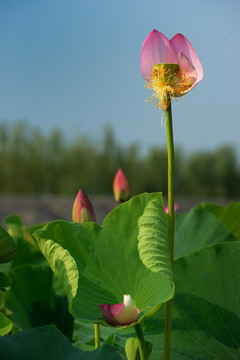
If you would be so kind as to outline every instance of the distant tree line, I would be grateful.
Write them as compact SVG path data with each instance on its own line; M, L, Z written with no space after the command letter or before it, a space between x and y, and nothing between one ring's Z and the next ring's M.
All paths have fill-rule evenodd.
M140 148L137 144L123 148L116 143L113 132L110 128L106 128L100 142L97 146L85 136L76 138L72 141L66 141L61 130L54 130L48 135L44 135L39 129L30 127L26 122L19 122L14 125L10 125L2 120L0 124L0 193L11 194L75 194L80 187L89 194L106 194L112 192L112 184L113 178L118 168L122 167L131 182L134 195L144 192L161 191L167 195L167 148L151 148L145 156L141 155ZM231 146L224 146L211 152L207 151L196 152L188 155L179 149L175 152L175 189L176 195L203 196L214 197L218 196L227 197L235 197L240 195L240 170L235 151Z

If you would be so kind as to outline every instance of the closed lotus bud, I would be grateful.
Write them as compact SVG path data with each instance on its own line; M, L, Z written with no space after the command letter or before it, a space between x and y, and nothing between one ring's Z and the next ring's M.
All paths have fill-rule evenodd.
M96 222L96 218L94 210L92 205L86 194L80 189L75 199L72 212L72 216L73 222L79 223L90 222Z
M178 209L179 208L178 203L174 203L174 211L175 213ZM168 205L165 205L164 209L166 213L167 215L169 211Z
M124 295L124 299L123 303L115 304L112 305L106 304L99 305L101 312L107 323L113 326L118 326L116 325L123 326L128 325L136 321L140 312L140 310L135 306L133 301L130 295Z
M131 195L131 188L130 183L128 179L122 169L120 168L117 172L114 178L113 185L113 187L114 197L117 202L124 202L130 199Z

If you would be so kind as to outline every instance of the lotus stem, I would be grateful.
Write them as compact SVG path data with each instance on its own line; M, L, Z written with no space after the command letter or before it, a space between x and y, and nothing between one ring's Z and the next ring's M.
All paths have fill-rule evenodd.
M169 220L168 237L168 244L172 266L172 270L174 266L174 144L173 137L172 118L171 101L165 111L166 123L167 144L168 154L168 216ZM166 303L165 326L164 349L163 356L163 360L170 360L170 352L171 332L172 310L172 298Z
M98 324L94 324L94 328L95 340L95 349L99 348L100 346L100 325Z
M148 358L147 347L146 342L144 338L144 337L140 322L134 326L137 338L138 338L139 342L139 347L140 359L143 360L147 360Z

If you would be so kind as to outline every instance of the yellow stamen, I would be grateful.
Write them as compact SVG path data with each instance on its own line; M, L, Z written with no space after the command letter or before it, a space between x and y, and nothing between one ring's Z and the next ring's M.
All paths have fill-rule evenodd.
M152 75L149 82L144 86L154 91L152 95L145 101L149 101L151 104L156 99L156 107L166 110L169 104L173 98L180 97L192 86L192 82L187 78L182 70L178 64L157 64L153 66Z

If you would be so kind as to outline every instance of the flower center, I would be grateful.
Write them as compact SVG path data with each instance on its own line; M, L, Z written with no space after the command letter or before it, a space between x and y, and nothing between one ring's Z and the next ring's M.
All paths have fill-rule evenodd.
M156 107L166 110L173 97L180 97L193 85L186 77L184 73L179 64L157 64L153 66L152 75L149 82L145 86L154 91L151 97L146 100L152 103L156 99Z

